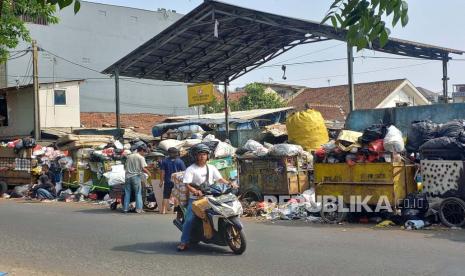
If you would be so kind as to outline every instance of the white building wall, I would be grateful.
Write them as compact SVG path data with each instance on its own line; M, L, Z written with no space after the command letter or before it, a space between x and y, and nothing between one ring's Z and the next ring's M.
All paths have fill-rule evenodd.
M115 112L114 96L115 92L114 81L106 76L99 73L179 19L182 15L167 11L152 11L95 3L81 1L82 5L78 14L74 15L73 9L65 9L57 13L60 19L60 24L46 26L33 24L27 24L33 39L37 40L40 47L68 60L88 68L95 69L97 72L74 65L60 58L55 58L45 51L39 52L39 72L40 82L48 82L75 79L88 79L80 86L81 104L81 112ZM187 90L184 84L145 80L134 80L138 83L121 80L120 85L121 113L137 113L142 112L172 114L197 114L194 108L187 108ZM21 85L29 83L33 80L23 76L30 75L32 71L28 70L30 55L9 61L7 65L8 86L15 86L17 78ZM22 50L28 48L29 44L21 43L15 50Z
M14 138L20 136L29 136L34 129L34 120L33 89L28 87L27 89L19 90L15 91L15 90L7 92L6 96L8 115L8 126L0 127L0 138L10 137Z
M408 103L410 107L411 106L425 105L430 104L429 102L425 101L425 99L421 97L419 92L415 92L412 88L407 85L405 85L401 88L394 92L385 99L377 108L385 108L396 107L397 102L398 103Z
M40 93L40 122L42 128L61 127L80 127L80 112L79 85L78 81L73 83L69 83L45 84L41 84L39 95ZM55 105L54 98L54 93L55 89L66 91L66 105Z

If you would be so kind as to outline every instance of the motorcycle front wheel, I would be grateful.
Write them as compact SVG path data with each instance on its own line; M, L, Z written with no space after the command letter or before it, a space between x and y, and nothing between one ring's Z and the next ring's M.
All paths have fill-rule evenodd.
M239 255L243 253L246 249L246 241L245 236L242 230L237 229L237 227L233 225L227 225L226 229L226 233L227 241L228 245L233 252L234 254Z

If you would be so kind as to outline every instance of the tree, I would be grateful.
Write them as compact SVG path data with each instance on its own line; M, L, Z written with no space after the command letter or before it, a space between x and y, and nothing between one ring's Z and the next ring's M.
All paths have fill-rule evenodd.
M31 42L31 37L23 19L26 18L34 19L42 18L50 24L54 24L58 23L58 18L54 15L56 11L56 5L61 9L69 6L74 3L74 12L77 13L80 8L80 0L0 0L0 63L5 62L8 58L9 54L8 50L16 47L21 39L22 41Z
M253 83L246 86L245 89L246 95L241 98L237 101L229 101L229 107L230 111L239 111L256 109L277 108L284 107L285 103L280 96L275 93L266 92L264 86L257 83ZM217 113L224 112L224 100L217 100L215 97L210 104L204 106L204 113L208 114L211 113Z
M392 27L394 27L400 22L403 28L408 22L408 6L407 1L403 0L334 0L322 23L326 23L329 19L335 28L339 28L347 30L346 38L350 46L356 46L358 51L369 46L370 48L373 41L379 40L380 46L383 47L388 42L388 38L390 34L390 30L386 25L385 19L392 16Z
M239 106L240 110L264 109L265 108L277 108L284 107L285 103L281 97L275 93L271 92L266 92L265 87L261 84L257 83L248 84L245 88L246 96L242 97L239 102Z

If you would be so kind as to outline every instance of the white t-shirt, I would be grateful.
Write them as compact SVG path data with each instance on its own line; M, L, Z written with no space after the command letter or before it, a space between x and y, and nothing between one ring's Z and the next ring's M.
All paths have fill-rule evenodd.
M207 170L207 166L208 166L209 174L209 178L208 182L211 186L213 184L220 179L223 178L222 176L216 167L212 165L209 165L202 167L197 166L199 165L193 164L187 168L184 174L183 183L188 184L192 184L199 185L203 184L206 180ZM197 197L192 195L191 194L190 198L197 199Z

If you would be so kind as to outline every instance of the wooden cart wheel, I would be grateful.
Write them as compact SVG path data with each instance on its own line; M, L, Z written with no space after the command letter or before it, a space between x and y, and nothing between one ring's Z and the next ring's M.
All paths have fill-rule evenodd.
M337 202L326 202L328 203L324 203L321 209L320 214L323 221L327 223L334 224L342 222L346 218L347 214L346 212L341 212L338 210L339 206ZM335 209L334 211L332 210Z
M7 192L8 188L7 182L6 184L4 181L0 181L0 197L4 195L3 194Z
M445 226L450 227L462 227L465 223L465 203L462 199L454 197L444 199L439 208L439 217L441 221Z

